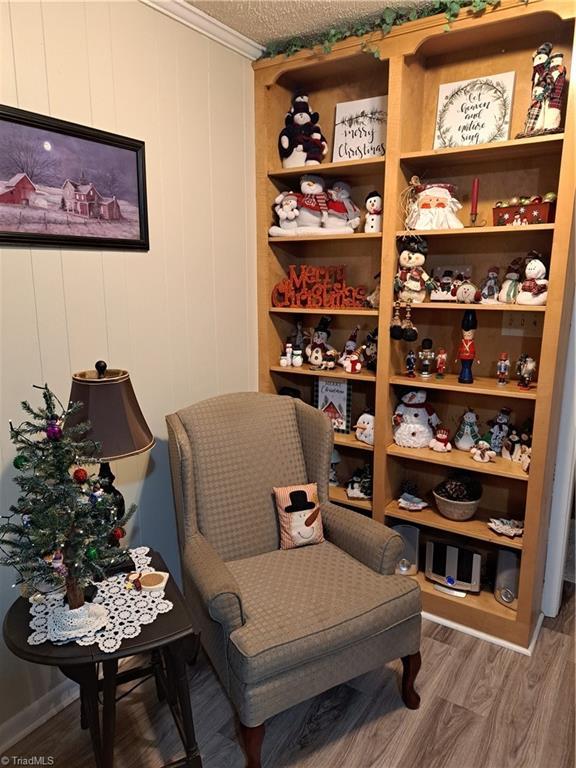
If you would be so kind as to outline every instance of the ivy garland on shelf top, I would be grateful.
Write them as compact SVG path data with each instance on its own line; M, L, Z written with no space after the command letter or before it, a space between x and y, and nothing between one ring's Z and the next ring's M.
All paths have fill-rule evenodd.
M451 22L457 19L462 9L467 8L474 14L481 15L487 8L498 6L501 0L431 0L409 8L385 8L379 16L362 20L346 26L330 28L313 37L295 37L284 41L269 43L261 58L268 58L283 54L289 57L305 49L320 47L324 53L330 53L334 44L351 37L359 37L372 33L388 34L393 27L402 25L407 22L444 13L447 20L444 30L449 32ZM371 47L369 41L364 41L361 49L377 58L381 58L379 49ZM529 0L518 0L526 5Z

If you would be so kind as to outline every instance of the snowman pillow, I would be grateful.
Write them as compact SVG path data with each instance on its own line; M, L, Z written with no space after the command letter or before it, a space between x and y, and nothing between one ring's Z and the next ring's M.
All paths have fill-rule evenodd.
M311 544L317 544L324 541L323 529L316 482L311 484L282 487L274 487L274 491L280 526L280 549L290 549Z

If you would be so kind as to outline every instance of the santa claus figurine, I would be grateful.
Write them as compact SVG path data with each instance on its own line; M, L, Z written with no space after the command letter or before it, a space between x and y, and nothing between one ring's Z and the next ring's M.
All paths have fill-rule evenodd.
M458 352L458 359L461 364L461 370L458 379L458 383L469 384L473 384L473 378L472 367L475 357L475 348L474 337L477 326L477 319L475 310L465 310L461 326L462 330L462 338Z
M443 183L436 183L420 184L418 178L414 177L411 183L412 188L411 197L408 208L408 213L405 224L407 229L422 230L448 230L464 228L464 224L457 218L456 213L462 206L455 196L456 189L453 184Z

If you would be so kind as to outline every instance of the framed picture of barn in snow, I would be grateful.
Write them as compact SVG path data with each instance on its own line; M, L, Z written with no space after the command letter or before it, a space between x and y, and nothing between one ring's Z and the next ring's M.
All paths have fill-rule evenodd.
M350 381L346 380L324 377L316 377L314 384L314 406L320 410L328 416L336 433L349 433L351 429L351 398L352 386Z
M144 142L25 111L0 105L0 245L80 249L149 250L145 171Z

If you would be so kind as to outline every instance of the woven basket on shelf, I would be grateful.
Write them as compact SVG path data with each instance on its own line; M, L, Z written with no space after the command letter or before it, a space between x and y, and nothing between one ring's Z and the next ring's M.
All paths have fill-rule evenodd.
M450 500L438 495L434 490L433 493L438 510L442 515L449 519L456 521L464 521L472 518L476 512L480 503L480 499L473 501L456 501Z

